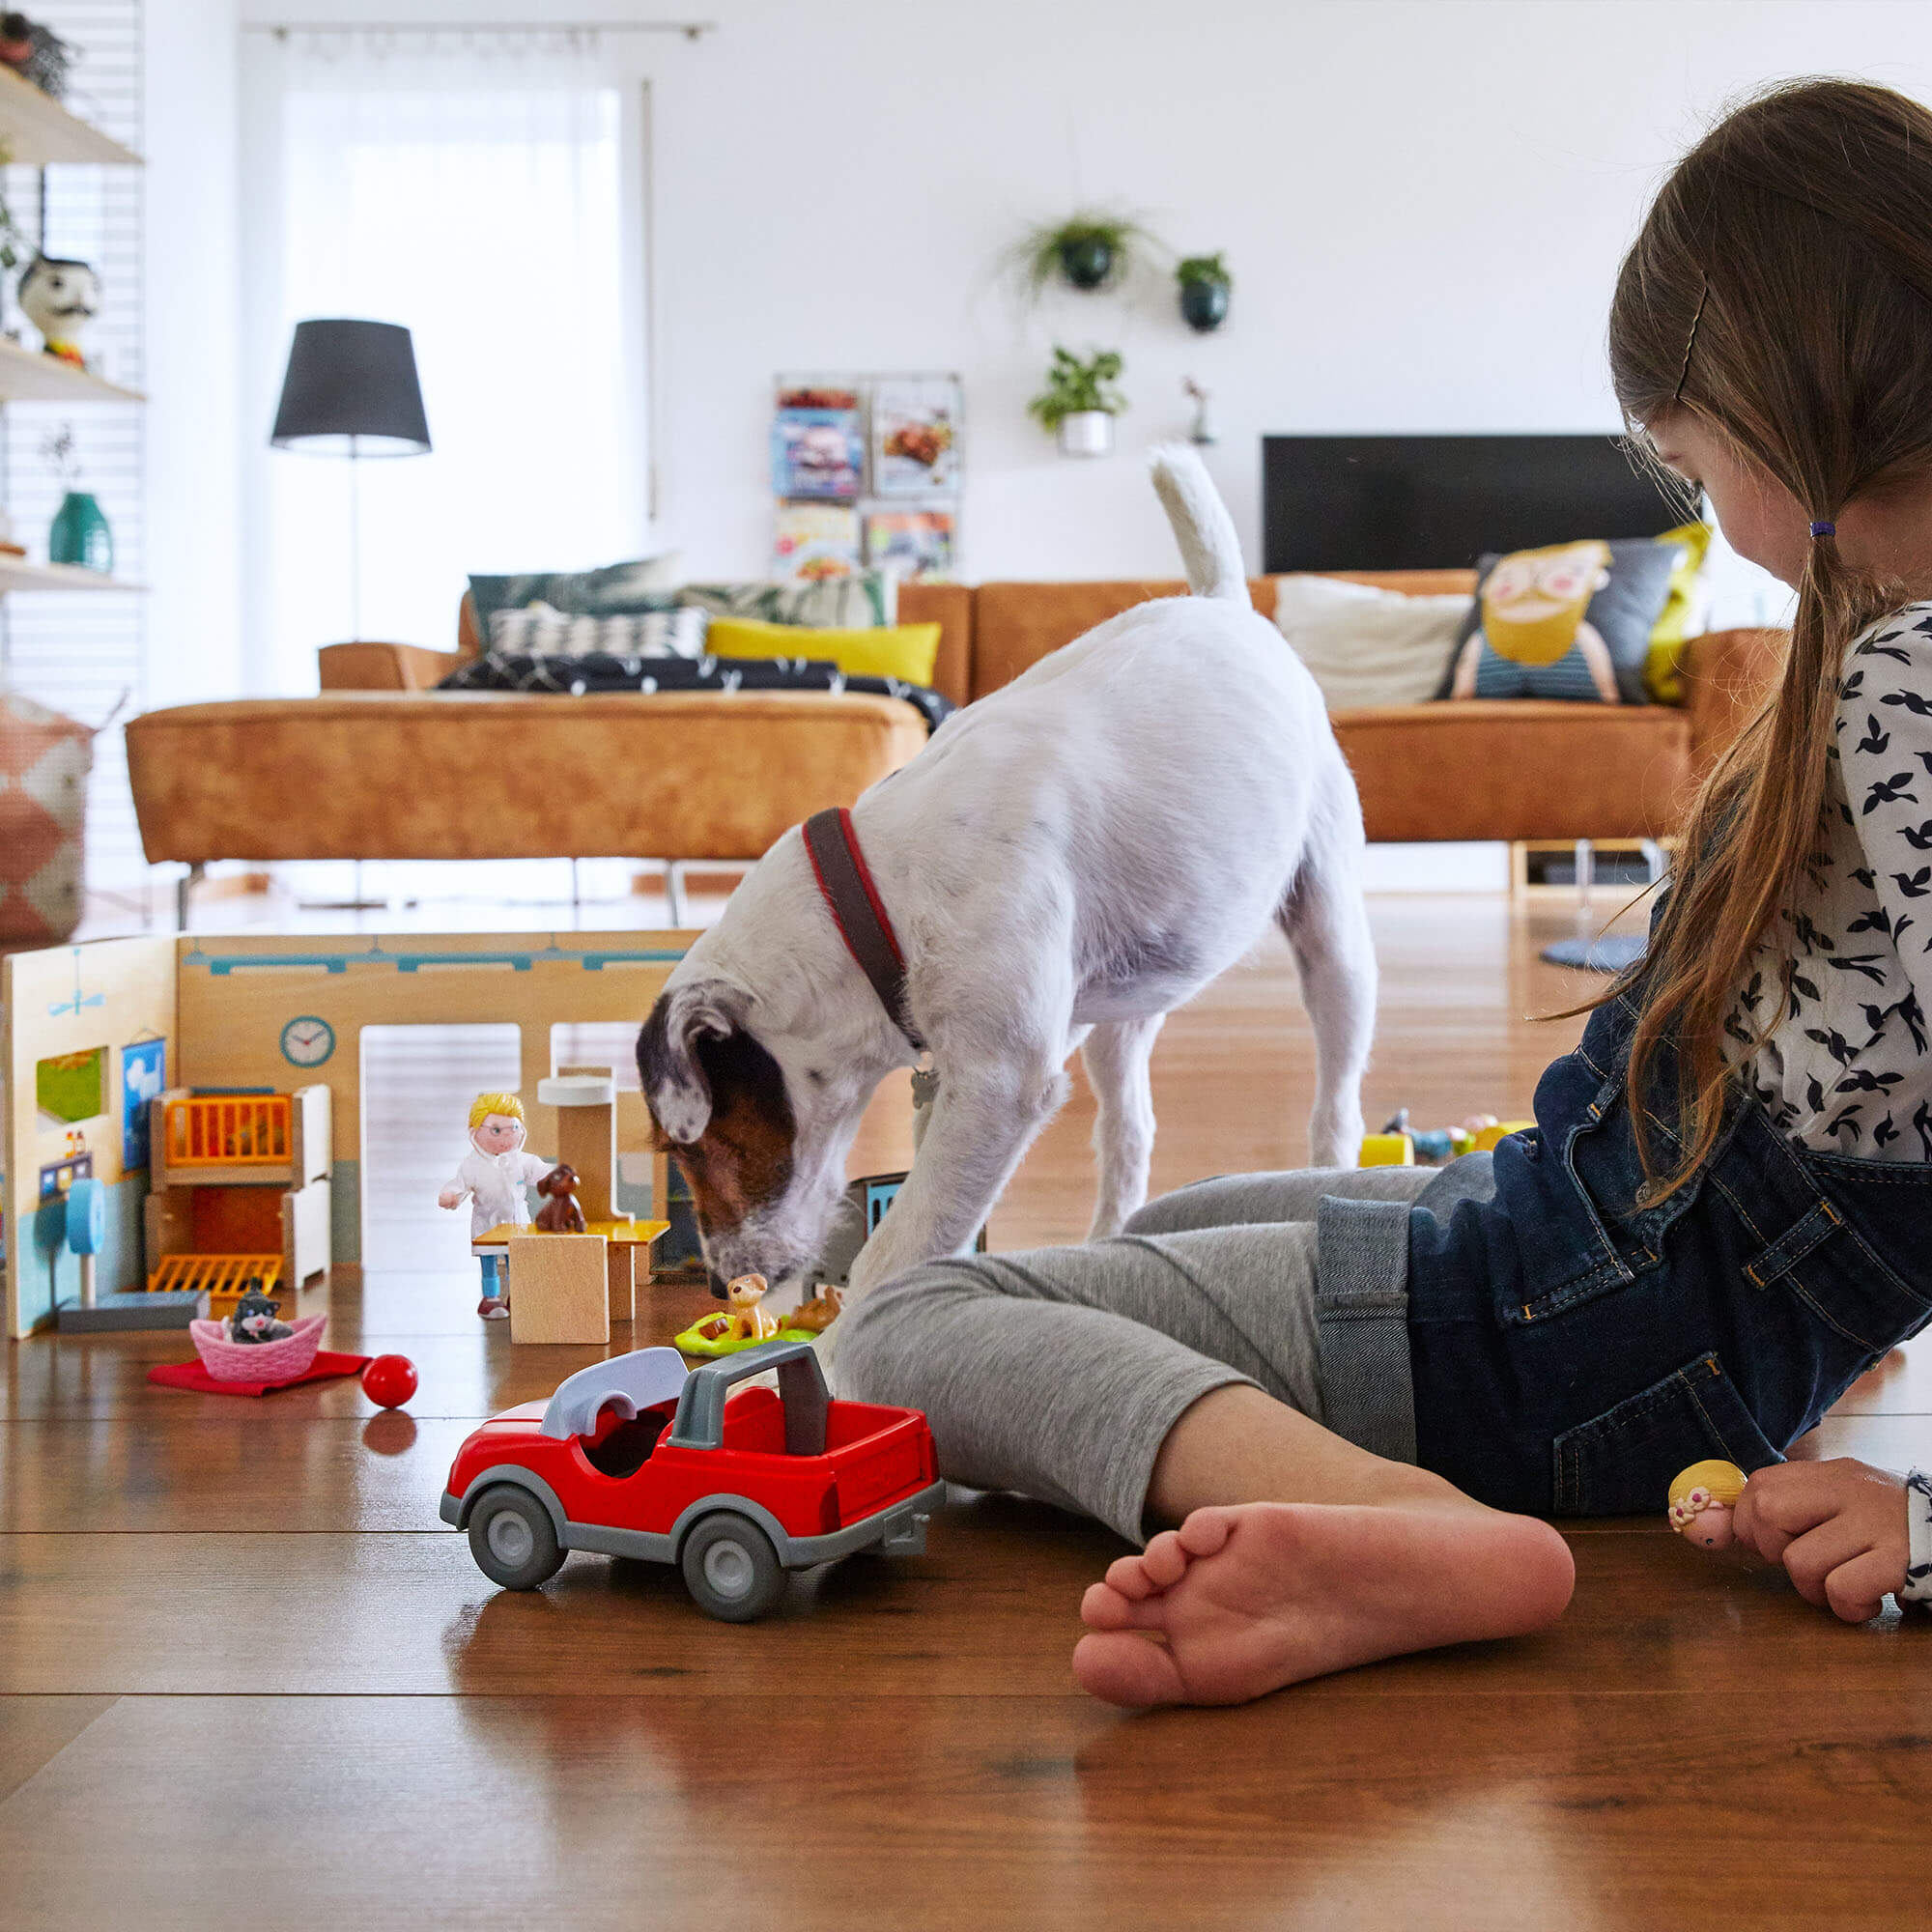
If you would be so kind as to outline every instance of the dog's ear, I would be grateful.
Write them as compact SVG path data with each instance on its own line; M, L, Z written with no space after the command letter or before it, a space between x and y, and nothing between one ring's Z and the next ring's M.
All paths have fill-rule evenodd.
M639 1037L637 1054L643 1097L654 1122L671 1143L686 1146L698 1140L712 1116L714 1095L696 1047L701 1037L729 1038L741 1026L748 1002L742 990L722 980L691 980L662 993Z

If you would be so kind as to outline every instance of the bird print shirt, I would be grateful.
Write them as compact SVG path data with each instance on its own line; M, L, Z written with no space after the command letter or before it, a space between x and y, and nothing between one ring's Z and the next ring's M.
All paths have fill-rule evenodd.
M1932 1162L1932 1065L1926 1015L1932 1008L1932 600L1910 605L1861 634L1848 649L1840 679L1824 824L1793 904L1779 914L1781 929L1754 951L1724 1028L1726 1061L1781 1129L1805 1148L1872 1159ZM1788 991L1778 1011L1781 960L1791 960Z

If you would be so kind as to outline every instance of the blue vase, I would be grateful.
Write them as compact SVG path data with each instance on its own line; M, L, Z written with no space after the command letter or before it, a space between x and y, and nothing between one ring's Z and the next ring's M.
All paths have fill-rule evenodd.
M69 491L51 522L48 539L49 562L73 565L105 574L113 573L114 548L111 528L95 497L90 493Z

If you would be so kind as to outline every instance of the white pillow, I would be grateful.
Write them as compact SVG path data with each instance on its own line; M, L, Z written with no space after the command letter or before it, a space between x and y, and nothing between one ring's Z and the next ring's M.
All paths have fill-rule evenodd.
M1420 703L1435 696L1473 598L1468 594L1410 596L1399 592L1315 576L1290 575L1276 578L1275 622L1314 676L1330 710Z
M600 652L622 656L696 658L702 656L710 613L693 607L609 615L563 612L540 602L521 609L494 611L490 621L490 649L495 653L536 656L580 656Z

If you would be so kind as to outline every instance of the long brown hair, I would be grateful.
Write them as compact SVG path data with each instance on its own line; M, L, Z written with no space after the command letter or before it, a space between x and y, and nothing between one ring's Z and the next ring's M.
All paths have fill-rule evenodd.
M1739 456L1783 487L1809 520L1832 525L1848 503L1932 469L1932 112L1894 92L1862 83L1816 79L1778 87L1732 112L1683 159L1660 191L1619 274L1608 328L1612 384L1633 436L1680 407L1719 433ZM1681 1187L1708 1154L1719 1132L1727 1081L1720 1028L1754 948L1763 942L1783 952L1778 997L1760 1008L1762 1038L1785 1016L1792 961L1787 919L1800 882L1820 847L1841 662L1855 634L1905 601L1900 587L1847 564L1830 533L1813 538L1800 582L1793 635L1779 684L1712 772L1683 828L1676 877L1647 957L1608 994L1640 999L1626 1089L1652 1201ZM1661 1162L1644 1102L1647 1079L1666 1039L1676 1048L1676 1119Z

